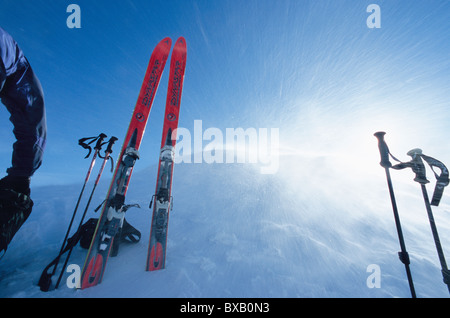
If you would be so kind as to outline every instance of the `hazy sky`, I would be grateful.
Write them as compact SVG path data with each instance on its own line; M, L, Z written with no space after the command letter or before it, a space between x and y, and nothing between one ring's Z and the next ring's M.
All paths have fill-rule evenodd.
M169 35L174 42L179 36L185 36L188 46L188 58L179 125L192 131L195 120L202 120L203 128L279 128L281 153L301 155L329 152L339 155L349 155L361 162L372 159L375 167L379 159L373 132L386 129L392 150L403 154L413 147L423 147L425 152L444 161L450 152L442 148L449 139L450 30L450 2L435 0L420 1L342 0L231 0L97 1L0 0L0 26L12 34L24 51L44 87L48 121L48 142L43 165L33 179L33 185L81 182L89 162L83 159L85 153L77 144L78 138L97 135L101 132L119 137L114 154L119 152L152 50L161 39ZM146 167L157 162L168 76L167 66L151 112L136 169ZM0 168L3 172L10 164L10 155L13 138L6 108L0 107ZM72 2L81 8L81 28L68 28L66 21L70 14L65 10ZM370 14L366 10L371 3L379 5L381 12L381 28L371 29L365 23Z

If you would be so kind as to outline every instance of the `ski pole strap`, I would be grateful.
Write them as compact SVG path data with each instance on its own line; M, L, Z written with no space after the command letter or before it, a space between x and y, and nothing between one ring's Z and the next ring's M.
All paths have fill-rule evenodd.
M400 170L406 168L411 168L412 170L416 175L414 179L414 181L415 181L421 184L426 184L430 182L426 179L426 173L425 166L421 158L422 153L421 149L416 148L411 150L407 153L407 154L412 157L412 160L408 162L401 162L398 164L392 167L393 169Z
M443 194L444 188L450 183L449 176L449 172L447 168L443 163L438 160L428 156L422 154L422 157L428 164L435 175L437 181L436 184L431 203L434 206L438 206ZM440 175L434 169L436 167L440 169Z
M108 137L104 134L102 132L99 136L93 137L80 138L78 144L84 148L84 149L88 149L88 154L84 157L87 158L90 156L92 149L90 145L95 142L97 141L97 142L94 148L95 149L99 151L100 151L101 147L102 147L104 138Z
M446 166L440 161L434 158L424 155L420 149L413 149L407 153L412 157L412 161L406 163L402 162L392 167L394 169L398 170L406 168L411 168L416 175L414 180L422 184L430 183L426 178L426 171L422 159L429 165L434 174L437 181L435 187L431 202L431 205L438 206L443 195L444 188L448 185L450 181L449 176L449 172ZM439 175L434 168L438 168L440 171Z
M86 232L90 233L87 229L91 228L93 224L95 230L96 223L94 223L95 219L91 219L84 224L74 233L72 237L68 238L65 246L63 250L58 254L56 258L51 261L45 268L42 273L39 280L38 285L40 286L40 290L45 292L49 290L51 286L51 277L53 276L53 272L49 271L49 268L56 267L59 261L61 256L73 248L80 241L87 241L90 237L86 238Z

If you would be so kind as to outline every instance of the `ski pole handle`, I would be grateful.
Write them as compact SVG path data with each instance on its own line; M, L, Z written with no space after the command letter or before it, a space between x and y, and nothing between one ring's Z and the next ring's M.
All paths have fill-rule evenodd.
M418 148L415 148L407 152L407 155L411 157L412 158L411 163L412 163L412 167L411 167L413 171L416 175L414 179L414 181L415 181L421 184L425 184L429 183L429 182L426 177L426 173L425 166L421 158L422 152L422 150Z
M98 137L97 142L94 148L96 150L100 151L103 144L103 140L108 136L103 133L101 133Z
M384 139L385 132L381 132L377 132L373 135L378 139L378 146L380 153L381 158L380 165L385 168L389 168L393 166L389 160L389 150L387 145Z
M105 152L111 154L112 152L112 147L114 144L118 139L119 138L117 138L113 136L113 138L112 136L108 142L107 149L106 148Z
M112 136L108 142L107 149L105 151L105 157L101 157L104 158L111 159L111 172L113 172L114 167L114 163L112 157L110 156L112 152L112 147L114 144L118 139L119 138L113 137Z

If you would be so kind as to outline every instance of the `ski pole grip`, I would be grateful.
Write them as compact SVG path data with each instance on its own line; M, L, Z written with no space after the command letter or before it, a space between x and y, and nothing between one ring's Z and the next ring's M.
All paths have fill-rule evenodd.
M101 133L98 137L96 145L94 148L95 149L99 151L100 151L103 143L103 140L108 136L103 133Z
M389 160L389 150L387 145L384 139L385 132L381 132L377 132L373 135L378 139L378 146L380 153L381 158L380 165L385 168L389 168L393 166Z
M107 147L108 148L104 151L111 154L112 152L112 147L114 144L118 139L119 138L117 138L113 136L114 137L111 137L108 143Z
M421 157L422 155L422 150L418 148L415 148L407 152L407 155L411 157L412 169L416 176L413 180L421 184L425 184L429 183L429 182L426 177L426 173L425 166L423 162Z

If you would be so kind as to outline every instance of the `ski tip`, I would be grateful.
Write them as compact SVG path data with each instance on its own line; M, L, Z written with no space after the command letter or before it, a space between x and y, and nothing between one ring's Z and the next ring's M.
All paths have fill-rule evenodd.
M172 39L169 37L167 37L163 39L160 42L160 43L165 44L169 47L171 47L172 43Z
M184 37L182 36L181 36L177 39L176 44L177 45L186 47L186 41Z

